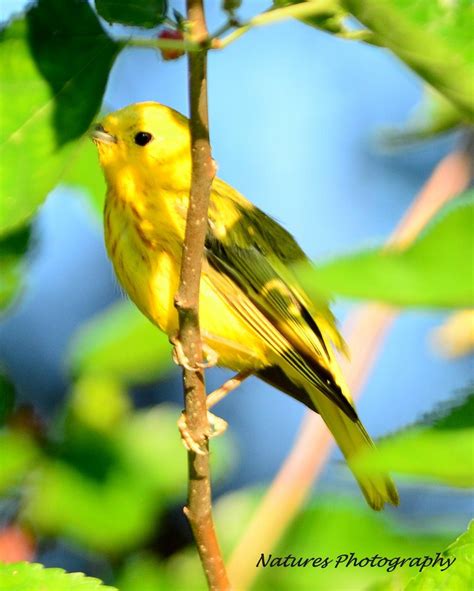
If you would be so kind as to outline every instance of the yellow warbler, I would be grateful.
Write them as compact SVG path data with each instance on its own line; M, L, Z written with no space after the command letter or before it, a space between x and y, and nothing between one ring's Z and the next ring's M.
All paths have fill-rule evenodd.
M370 506L378 510L387 502L398 504L397 491L390 478L382 472L367 474L358 471L350 462L356 453L374 445L359 419L335 358L331 343L343 350L344 344L327 305L310 301L292 273L291 265L308 259L289 233L222 180L215 178L212 185L207 236L200 291L200 320L203 343L217 354L218 364L236 371L248 371L297 399L321 415L345 456ZM178 285L191 179L190 135L188 120L176 111L153 101L132 105L106 116L92 133L108 187L104 217L106 246L120 283L138 308L156 325L170 336L177 334L178 321L174 298Z

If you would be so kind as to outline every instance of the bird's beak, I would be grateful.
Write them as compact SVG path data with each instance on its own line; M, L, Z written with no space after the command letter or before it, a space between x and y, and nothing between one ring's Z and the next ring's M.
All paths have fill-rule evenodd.
M106 131L101 124L97 124L90 132L90 136L94 142L97 142L110 144L117 143L116 137Z

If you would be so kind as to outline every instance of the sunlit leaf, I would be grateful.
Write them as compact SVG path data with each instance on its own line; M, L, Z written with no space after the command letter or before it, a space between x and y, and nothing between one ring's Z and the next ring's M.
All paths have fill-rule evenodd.
M404 251L386 248L363 251L333 260L314 269L301 269L301 279L310 294L317 298L318 294L324 291L348 297L381 301L400 306L445 307L469 307L474 300L474 283L472 279L472 263L474 252L474 243L472 239L472 230L474 219L474 192L470 191L467 195L446 206L413 244Z
M470 120L474 120L474 94L472 90L472 81L474 77L474 43L472 35L472 29L474 25L474 6L470 0L459 0L452 2L445 2L429 0L341 0L342 5L364 25L376 34L378 42L391 50L411 68L446 97Z
M131 26L135 26L147 28L151 28L155 27L163 22L166 16L167 8L167 0L146 0L145 2L133 0L95 0L96 9L100 16L110 23L118 23Z
M440 589L449 589L449 591L467 591L471 589L474 579L474 565L473 561L474 551L474 521L471 521L467 531L464 533L443 552L443 557L447 560L453 561L451 566L443 571L439 569L426 569L409 582L406 591L437 591Z
M0 83L2 122L0 129L0 195L2 200L0 210L0 235L10 231L28 220L56 184L77 147L74 141L85 132L99 109L110 69L117 54L122 46L111 40L104 32L88 3L80 0L41 0L26 13L25 18L11 23L0 34L0 61L3 73Z
M25 257L30 243L31 231L29 227L23 227L17 231L0 238L0 310L8 306L14 300L21 288L23 280L23 275L25 264Z
M129 382L147 382L155 379L172 367L171 348L167 337L149 321L128 301L121 301L100 314L83 326L73 341L70 356L70 365L74 374L87 373L96 373L107 374Z
M81 573L67 573L61 569L55 568L44 568L41 564L28 563L24 562L18 563L5 564L0 562L0 588L3 591L118 591L116 588L104 585L98 579L87 577Z

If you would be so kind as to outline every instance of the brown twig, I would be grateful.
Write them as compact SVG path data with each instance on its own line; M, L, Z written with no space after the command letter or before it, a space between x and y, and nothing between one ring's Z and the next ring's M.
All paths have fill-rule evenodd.
M230 589L213 522L211 510L212 504L208 442L207 437L209 430L207 414L204 372L198 363L202 361L202 347L199 323L199 295L201 267L207 223L208 208L211 185L215 171L210 149L207 97L207 49L188 54L188 64L192 167L192 178L179 287L175 302L179 317L179 340L188 362L183 369L183 381L186 423L191 437L202 446L203 453L188 452L188 500L184 512L190 524L210 590L222 591ZM202 0L187 0L187 15L193 39L198 42L207 37L207 31Z
M309 411L305 418L294 446L258 508L232 555L229 564L229 573L236 590L243 591L249 588L259 571L255 568L256 558L262 553L269 553L278 542L309 494L312 485L326 463L334 441L318 415ZM467 187L471 176L469 155L460 151L447 156L437 167L396 229L388 243L392 247L406 247L413 241L425 225L444 204ZM363 388L380 351L385 337L397 313L396 309L376 304L359 307L351 316L344 330L353 355L351 362L345 362L343 369L353 396L357 397Z

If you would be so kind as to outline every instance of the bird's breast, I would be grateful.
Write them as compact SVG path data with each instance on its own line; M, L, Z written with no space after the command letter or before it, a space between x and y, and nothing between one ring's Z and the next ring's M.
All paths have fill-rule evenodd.
M181 250L178 239L171 228L160 227L160 224L154 223L141 214L136 207L112 198L107 198L104 216L104 230L106 246L119 282L130 298L141 311L162 330L170 334L177 330L177 315L174 305L174 295L178 287Z

